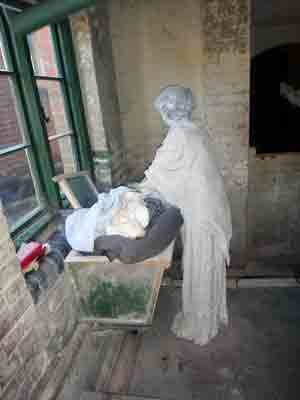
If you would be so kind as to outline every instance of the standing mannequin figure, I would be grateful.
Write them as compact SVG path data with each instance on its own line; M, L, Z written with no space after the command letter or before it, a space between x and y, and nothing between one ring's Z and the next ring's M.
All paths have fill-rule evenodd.
M145 179L140 186L159 192L166 201L180 209L184 219L184 225L182 234L183 244L183 274L182 311L176 316L172 328L177 337L191 340L198 344L203 345L216 336L221 325L226 325L228 321L226 298L226 266L229 262L229 245L232 233L230 206L228 200L221 175L207 148L205 134L191 121L191 115L194 108L193 96L191 90L180 86L175 85L164 88L154 103L156 110L160 112L162 119L168 125L169 130L150 167L145 173Z

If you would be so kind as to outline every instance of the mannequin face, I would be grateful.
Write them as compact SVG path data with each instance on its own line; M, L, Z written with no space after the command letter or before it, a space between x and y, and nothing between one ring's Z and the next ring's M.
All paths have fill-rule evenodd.
M159 112L164 123L167 127L171 127L183 122L191 120L191 116L194 105L193 96L191 90L177 85L173 85L165 88L160 94L154 102L155 109Z
M171 127L174 122L175 121L170 120L167 115L166 113L161 112L160 114L164 125L169 128L170 127Z
M180 118L178 116L178 119L172 119L168 117L168 113L161 111L160 114L163 122L165 126L170 127L174 126L177 124L191 120L191 114L189 113L187 113Z

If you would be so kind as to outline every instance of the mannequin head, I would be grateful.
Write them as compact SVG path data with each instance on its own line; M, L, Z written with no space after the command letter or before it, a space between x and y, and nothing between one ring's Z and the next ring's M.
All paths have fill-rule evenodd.
M187 88L177 85L172 85L166 87L162 89L159 95L154 102L154 106L156 110L160 113L162 118L166 125L170 127L182 122L186 121L191 120L192 111L193 111L195 107L194 98L191 89Z

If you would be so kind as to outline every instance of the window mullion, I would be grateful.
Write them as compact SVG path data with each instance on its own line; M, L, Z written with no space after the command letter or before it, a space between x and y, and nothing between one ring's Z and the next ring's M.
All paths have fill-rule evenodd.
M30 147L30 145L28 144L18 144L20 145L11 146L4 149L0 149L0 156L8 155L15 152L20 150L24 150Z
M13 71L1 70L0 71L0 75L14 76L15 74Z
M69 100L70 113L73 123L76 141L79 149L79 154L80 168L89 171L94 179L94 173L93 169L91 148L89 140L87 127L85 121L83 103L80 90L79 89L79 77L76 65L75 55L74 55L72 38L68 20L64 20L63 22L56 26L56 31L57 41L62 61L63 61L59 68L64 68L63 75L66 81L65 89Z
M61 82L63 81L63 77L46 76L40 75L35 74L35 76L34 74L36 80L41 80L54 81Z
M72 131L68 131L63 133L59 133L55 135L53 135L48 137L49 142L63 138L67 136L74 136L74 135Z
M77 132L73 117L72 112L68 90L66 82L64 63L63 57L59 41L58 29L57 25L52 26L51 30L54 47L55 48L58 71L59 75L65 77L61 82L61 86L63 95L64 103L68 121L72 131L76 133L71 141L73 152L77 166L78 170L82 169L81 168L80 155L80 150L76 134Z

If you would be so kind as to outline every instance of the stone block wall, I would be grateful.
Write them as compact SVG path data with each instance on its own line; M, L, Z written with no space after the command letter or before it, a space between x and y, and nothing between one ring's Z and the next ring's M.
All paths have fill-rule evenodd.
M1 207L0 210L0 313L0 398L4 400L25 400L33 399L34 390L55 361L74 331L76 324L76 303L67 276L62 275L48 291L38 304L34 304L20 269L14 245L9 235L7 222Z

